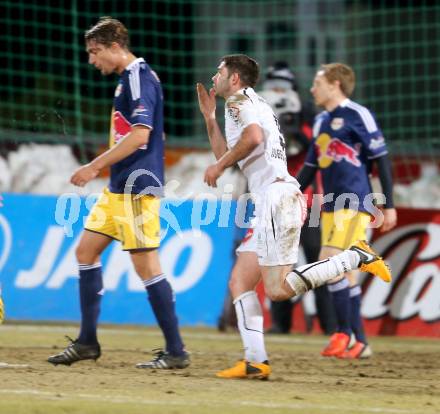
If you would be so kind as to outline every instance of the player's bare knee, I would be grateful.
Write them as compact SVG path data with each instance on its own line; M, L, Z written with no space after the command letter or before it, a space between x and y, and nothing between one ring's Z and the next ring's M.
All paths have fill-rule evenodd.
M231 275L231 277L228 283L229 290L230 290L232 294L237 288L238 287L238 283L236 279Z
M280 287L276 286L278 287L273 286L269 288L268 289L265 285L265 293L267 297L271 300L276 302L281 301L283 301L289 299L291 295L288 294L285 290Z
M99 257L95 252L91 252L89 248L80 243L77 247L75 251L75 255L78 263L83 264L94 264Z
M133 261L132 259L133 266L137 274L140 278L142 280L147 280L159 275L162 274L162 270L160 266L156 266L153 264L146 262L147 263L142 263L138 261Z
M88 264L88 263L84 261L84 260L87 255L87 253L85 249L80 245L77 246L75 250L75 255L78 262L79 263L84 264Z
M254 288L251 284L247 283L245 278L239 277L239 275L233 272L229 281L228 285L231 293L233 297L236 297L245 292L251 290L255 289Z

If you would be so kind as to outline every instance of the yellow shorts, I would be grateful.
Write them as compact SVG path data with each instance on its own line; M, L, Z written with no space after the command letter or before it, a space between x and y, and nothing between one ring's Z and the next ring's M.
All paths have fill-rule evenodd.
M370 214L348 209L343 209L333 212L321 212L321 245L325 246L338 248L344 250L350 247L356 240L366 240L366 230L371 220Z
M85 224L85 229L106 235L121 242L124 250L151 249L158 248L160 243L160 221L159 217L160 199L153 196L145 195L139 197L135 194L118 194L112 193L106 188L100 196L91 211Z

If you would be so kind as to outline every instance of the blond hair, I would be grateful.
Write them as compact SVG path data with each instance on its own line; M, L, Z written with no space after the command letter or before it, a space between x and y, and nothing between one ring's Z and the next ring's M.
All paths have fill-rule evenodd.
M350 97L353 92L355 85L355 75L353 70L350 66L340 63L330 63L321 65L320 71L326 78L329 83L334 83L335 81L339 81L341 91L346 97Z

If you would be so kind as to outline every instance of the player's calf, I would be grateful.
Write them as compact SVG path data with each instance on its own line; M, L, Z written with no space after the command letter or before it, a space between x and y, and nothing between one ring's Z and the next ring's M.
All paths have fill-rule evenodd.
M288 270L286 270L286 266L264 266L262 269L265 293L268 298L273 301L281 301L286 300L292 297L296 294L289 284L285 283L285 277L287 272L290 271L291 266L287 267Z

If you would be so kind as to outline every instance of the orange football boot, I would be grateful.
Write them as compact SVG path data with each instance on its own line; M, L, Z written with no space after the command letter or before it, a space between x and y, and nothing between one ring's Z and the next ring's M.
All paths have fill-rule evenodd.
M321 355L327 357L331 357L341 355L347 348L350 341L350 336L344 333L334 333L330 338L329 344L321 351Z
M268 362L266 361L262 363L250 362L242 360L238 361L234 367L221 371L217 372L216 376L220 378L239 379L254 379L267 380L271 372L271 368Z
M361 271L370 273L380 278L388 283L392 280L391 272L389 266L385 262L372 248L367 241L363 240L357 240L349 249L355 251L360 255L361 263L359 267Z
M336 356L339 358L344 359L364 359L368 358L372 356L372 351L369 345L361 342L356 342L353 347L352 347L345 351L340 355Z

